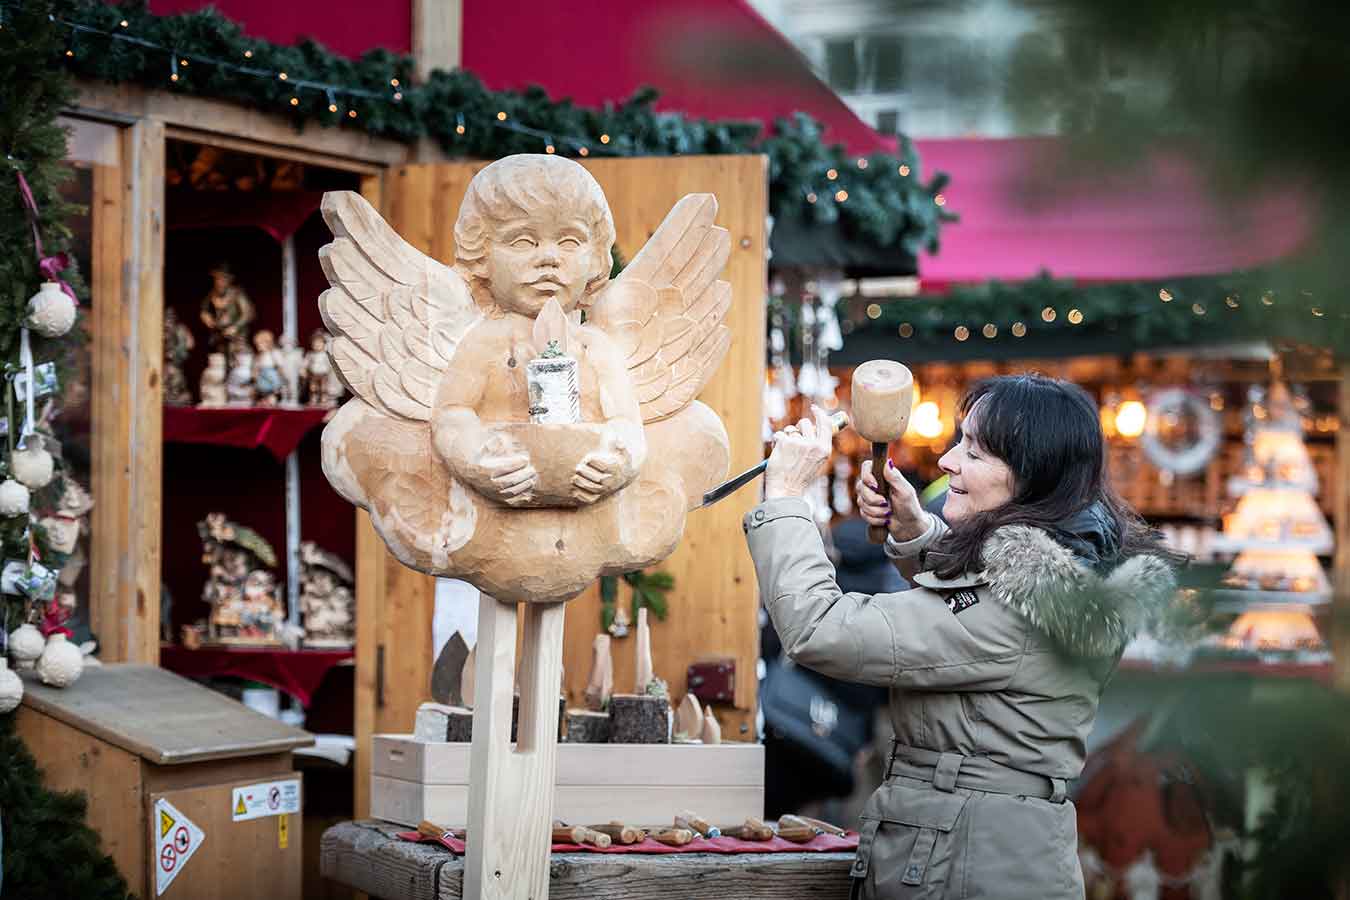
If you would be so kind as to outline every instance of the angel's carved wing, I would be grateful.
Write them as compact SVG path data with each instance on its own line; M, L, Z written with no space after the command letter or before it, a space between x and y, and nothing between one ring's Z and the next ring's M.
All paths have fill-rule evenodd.
M429 422L438 384L461 338L481 315L462 276L406 243L357 192L342 191L326 193L320 209L336 240L319 250L320 262L331 286L319 297L319 309L332 338L328 351L337 372L352 393L392 417Z
M730 330L722 324L731 301L730 283L718 279L731 253L728 230L714 225L718 202L712 194L690 194L679 201L635 258L603 291L587 313L587 322L604 330L618 346L636 389L644 424L671 417L692 402L720 364L730 345Z

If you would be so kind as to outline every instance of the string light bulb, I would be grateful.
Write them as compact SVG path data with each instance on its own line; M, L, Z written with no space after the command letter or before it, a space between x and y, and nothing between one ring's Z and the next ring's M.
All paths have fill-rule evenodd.
M806 196L807 202L811 204L815 204L817 202L818 198L817 194L813 192L808 192Z
M251 59L254 55L252 49L246 49L243 54L246 59Z
M899 325L898 332L900 337L908 339L913 336L914 330L913 325L908 322L904 322Z
M403 95L401 91L395 91L393 95L393 99L395 102L399 102L403 99Z
M456 120L457 122L455 130L457 134L462 135L466 133L466 128L464 118L462 113L456 113Z
M120 28L129 28L129 21L126 19L122 19L119 23Z
M280 71L278 75L279 80L284 81L288 80L288 73L284 71Z
M1172 302L1173 296L1167 289L1164 288L1159 290L1159 298L1164 303Z
M180 77L178 70L179 66L177 56L171 56L171 73L169 77L170 81L175 83L179 81Z
M1026 325L1022 322L1018 321L1011 326L1011 331L1014 337L1019 338L1024 337L1027 331Z
M357 111L354 109L349 109L347 112L348 117L352 119L356 119L358 115Z
M869 319L878 319L882 313L882 309L880 305L876 303L870 303L866 309L866 314Z
M1206 312L1206 308L1200 303L1193 303L1191 309L1194 315L1199 316L1204 316Z
M390 85L396 88L400 86L400 80L397 78L390 78Z
M1054 322L1057 316L1055 309L1051 307L1045 307L1041 312L1041 317L1044 322L1049 323Z
M586 157L590 154L588 148L584 146L580 146L578 149L578 154L582 157Z
M1225 302L1226 306L1231 309L1236 309L1240 306L1238 299L1234 296L1231 295L1226 297Z
M869 163L867 159L861 157L856 160L857 167L861 170L867 169Z
M842 203L847 201L849 195L846 190L841 189L835 193L835 201Z
M290 105L294 106L298 106L300 102L298 96L292 96L289 101Z
M910 167L905 164L901 164L898 168L898 174L902 177L907 177L910 172Z
M1147 408L1143 403L1137 400L1127 400L1120 404L1115 413L1115 428L1120 435L1127 438L1137 438L1144 432L1147 421Z
M939 193L934 196L933 202L940 207L945 206L946 202L946 197L941 193Z
M331 113L335 113L339 110L336 101L335 96L331 88L326 90L328 102L328 111Z
M1324 317L1324 311L1320 308L1316 307L1312 307L1311 310L1312 315L1316 317Z
M963 325L957 327L954 331L954 337L959 342L964 342L970 337L969 329Z
M1069 311L1067 317L1068 320L1071 324L1076 325L1081 324L1084 318L1081 310L1074 308Z
M610 143L610 136L607 134L602 134L600 137L600 142L606 145Z
M497 114L497 119L500 121L504 121L508 118L508 114L504 111L499 111Z
M556 154L556 148L554 144L550 141L545 144L545 150L546 154Z
M1268 291L1262 294L1261 299L1262 304L1269 307L1274 305L1274 294Z
M831 167L826 173L828 180L836 180L838 176L837 170Z
M996 337L998 333L998 327L992 323L986 323L982 329L983 336L987 339L992 339Z

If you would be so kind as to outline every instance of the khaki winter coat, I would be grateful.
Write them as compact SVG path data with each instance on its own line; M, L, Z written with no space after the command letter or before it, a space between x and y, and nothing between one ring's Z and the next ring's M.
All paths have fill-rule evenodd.
M918 568L919 555L947 531L934 516L923 536L885 549L917 587L897 594L841 594L807 503L797 498L767 500L745 516L744 525L764 602L790 659L836 679L891 687L890 710L898 742L887 778L863 809L859 850L852 871L856 896L884 898L985 898L1041 900L1083 897L1074 806L1066 798L1067 782L1080 775L1101 690L1128 639L1167 604L1176 587L1171 566L1156 556L1134 556L1103 578L1039 528L1012 525L995 531L983 549L984 571L946 580Z

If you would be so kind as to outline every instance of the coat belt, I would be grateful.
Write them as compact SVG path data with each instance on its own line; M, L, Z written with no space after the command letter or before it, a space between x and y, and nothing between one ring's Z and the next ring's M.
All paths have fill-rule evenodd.
M901 776L929 782L938 790L951 792L956 788L1002 794L1037 797L1061 804L1067 799L1067 783L1065 779L1039 775L1005 766L983 757L967 756L952 752L941 752L909 746L896 741L893 745L886 777Z

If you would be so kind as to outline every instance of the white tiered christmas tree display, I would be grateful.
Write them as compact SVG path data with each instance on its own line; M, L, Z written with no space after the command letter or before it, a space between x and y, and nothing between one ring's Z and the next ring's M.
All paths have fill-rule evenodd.
M1332 530L1313 497L1319 482L1303 439L1301 419L1285 384L1275 381L1266 399L1256 393L1247 417L1247 457L1242 475L1229 480L1228 493L1239 498L1235 511L1224 517L1223 533L1214 540L1214 550L1238 554L1223 580L1223 598L1236 604L1240 615L1221 638L1220 645L1228 650L1254 652L1266 659L1324 662L1328 654L1312 619L1312 607L1330 601L1331 586L1317 556L1331 554L1334 542Z

